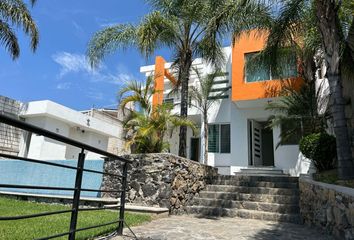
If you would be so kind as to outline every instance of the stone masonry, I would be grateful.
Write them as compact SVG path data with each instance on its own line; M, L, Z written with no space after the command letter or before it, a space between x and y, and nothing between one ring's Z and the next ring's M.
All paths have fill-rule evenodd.
M321 228L341 239L354 239L354 189L335 185L317 182L305 177L301 177L299 182L300 192L300 211L305 223L312 226L316 226Z
M185 212L185 207L190 203L195 195L205 188L209 178L217 175L217 169L209 166L170 154L164 153L159 154L137 154L125 155L124 157L133 161L128 170L128 182L127 201L134 204L148 206L156 206L169 208L171 213L177 214ZM120 181L116 178L109 176L104 176L101 189L120 189ZM122 162L116 161L112 161L106 160L104 166L103 170L120 174ZM106 193L102 197L118 197L118 194Z

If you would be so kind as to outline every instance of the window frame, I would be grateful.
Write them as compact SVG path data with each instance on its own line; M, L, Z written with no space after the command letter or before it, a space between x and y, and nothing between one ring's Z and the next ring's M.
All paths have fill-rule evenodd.
M231 123L210 123L212 124L208 124L208 151L209 153L226 154L230 154L231 152ZM229 127L229 151L225 151L225 152L221 150L222 143L221 128L222 125L228 125ZM210 145L209 143L210 139L209 135L210 133L209 128L210 130L210 126L217 126L218 135L217 142L217 150L215 151L210 151Z

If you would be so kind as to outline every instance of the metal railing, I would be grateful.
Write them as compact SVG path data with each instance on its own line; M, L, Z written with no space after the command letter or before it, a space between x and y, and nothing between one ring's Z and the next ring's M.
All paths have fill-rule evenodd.
M132 163L131 161L116 155L66 137L27 123L23 121L0 114L0 122L9 125L46 137L77 147L81 150L78 157L77 167L62 164L16 156L0 153L0 157L10 159L29 162L35 164L49 165L50 166L69 169L76 171L75 185L74 188L62 187L41 186L27 185L3 184L0 183L0 188L36 189L47 190L52 190L73 191L72 206L70 210L64 210L38 213L36 214L16 216L0 216L0 221L12 221L46 216L67 213L71 213L70 225L68 228L70 231L50 236L45 236L38 239L50 239L67 236L69 240L74 240L76 232L97 228L110 225L117 224L117 235L122 235L124 225L127 226L124 220L125 212L125 200L127 185L127 174L128 164ZM82 191L89 192L103 192L120 193L120 203L118 206L83 208L79 208L80 196ZM81 228L77 228L77 221L79 212L86 211L105 210L108 209L119 209L119 213L118 220L93 226ZM115 160L123 162L122 167L121 175L109 172L98 171L84 168L85 160L85 150L102 155L110 160ZM121 182L122 189L114 190L90 189L82 188L82 180L84 172L97 173L95 174L109 175L118 178Z

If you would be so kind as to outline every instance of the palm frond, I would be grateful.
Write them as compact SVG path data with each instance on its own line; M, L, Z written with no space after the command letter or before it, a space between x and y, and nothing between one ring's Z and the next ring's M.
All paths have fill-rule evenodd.
M87 54L88 59L92 67L98 67L100 63L107 55L112 53L119 49L126 49L131 46L137 46L137 29L134 25L130 24L119 24L114 26L110 26L94 34L90 41L88 45Z
M30 46L33 52L36 50L39 42L39 32L37 28L36 24L31 15L26 5L23 1L19 0L5 0L0 2L0 13L1 19L5 28L7 28L2 31L9 33L10 25L14 25L21 28L24 32L24 33L30 37ZM12 53L10 52L13 58L17 58L19 55L19 50ZM7 47L8 50L12 50L11 49ZM16 48L11 48L14 49Z
M15 34L11 28L7 23L0 20L0 43L4 45L6 50L9 52L13 59L17 58L19 56L20 52L20 48L18 42L18 40Z

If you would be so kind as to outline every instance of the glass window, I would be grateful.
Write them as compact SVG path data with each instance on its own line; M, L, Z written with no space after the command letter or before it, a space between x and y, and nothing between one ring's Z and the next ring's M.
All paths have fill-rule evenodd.
M270 69L260 62L256 61L258 60L253 59L257 53L258 52L254 53L249 53L245 54L245 58L246 70L245 68L246 75L245 73L246 78L246 82L255 82L259 81L270 80ZM252 64L250 64L250 62L252 59Z
M208 151L212 153L230 153L230 124L212 124L208 126Z
M296 54L289 54L284 48L284 55L280 56L279 63L280 63L277 69L268 67L261 61L254 58L258 52L250 53L245 53L245 72L246 82L255 82L268 80L275 79L283 79L291 77L295 77L299 74L297 73ZM249 63L252 61L252 64Z
M224 124L220 126L220 133L221 131L220 138L220 153L230 153L230 124Z
M219 125L209 125L208 128L208 151L212 153L220 152L219 151Z
M280 63L277 70L278 71L272 70L272 79L283 79L291 77L295 77L297 76L297 72L296 55L294 54L290 54L292 55L286 54L288 55L281 56L279 62Z

